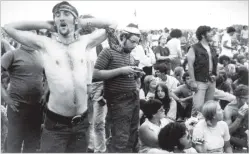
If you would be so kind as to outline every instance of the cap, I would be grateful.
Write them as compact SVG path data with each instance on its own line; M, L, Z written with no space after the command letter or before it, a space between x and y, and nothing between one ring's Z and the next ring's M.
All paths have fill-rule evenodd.
M137 35L141 35L139 28L138 30L138 25L136 25L132 23L130 23L126 28L125 26L124 31L130 33L136 34Z

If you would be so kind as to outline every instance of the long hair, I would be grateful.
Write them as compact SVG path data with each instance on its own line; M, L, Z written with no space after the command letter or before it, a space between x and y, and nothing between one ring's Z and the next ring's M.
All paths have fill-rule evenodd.
M170 108L170 105L171 99L170 99L168 87L164 84L166 83L159 83L156 87L155 95L155 99L157 99L161 101L163 105L165 110L165 114L167 114ZM159 98L158 93L158 87L161 87L162 89L165 93L165 97L162 99Z

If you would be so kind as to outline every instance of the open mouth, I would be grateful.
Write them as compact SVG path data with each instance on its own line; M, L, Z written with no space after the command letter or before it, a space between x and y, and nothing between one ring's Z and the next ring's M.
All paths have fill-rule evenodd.
M62 28L66 28L67 26L67 24L65 23L61 23L60 26Z

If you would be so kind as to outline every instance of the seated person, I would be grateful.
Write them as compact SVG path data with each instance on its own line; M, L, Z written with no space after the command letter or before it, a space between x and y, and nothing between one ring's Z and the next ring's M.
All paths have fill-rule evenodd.
M244 85L240 85L235 89L234 94L236 96L236 100L232 102L227 105L224 111L224 119L227 124L228 124L230 133L231 135L231 144L233 145L234 149L242 149L243 147L247 147L247 136L246 132L248 128L248 87Z
M183 120L191 117L192 105L193 91L191 90L190 83L190 77L188 72L185 72L182 77L184 84L179 86L176 90L173 91L175 95L179 98L179 101L177 101L177 119L181 119Z
M154 148L158 148L158 134L161 128L162 128L170 122L172 122L170 120L165 118L165 114L162 102L156 99L152 99L143 104L142 109L145 116L147 118L144 123L140 126L139 130L139 134L140 148L139 152L145 153L148 152L149 149Z
M196 149L198 153L210 153L217 152L222 153L220 152L232 153L232 149L230 143L230 137L228 125L223 121L223 111L220 106L218 102L211 100L209 100L204 104L202 109L202 113L205 119L200 120L196 125L193 131L193 141L195 148Z
M156 99L160 100L163 104L163 106L165 110L165 114L167 118L169 118L174 121L176 120L177 110L177 104L175 100L170 96L170 93L168 87L163 83L159 83L156 88L155 95L155 99Z
M184 124L176 123L171 122L163 128L161 130L158 136L158 142L161 149L153 149L149 150L149 153L172 153L170 152L179 153L197 153L195 149L193 147L192 149L192 144L191 137L185 125Z

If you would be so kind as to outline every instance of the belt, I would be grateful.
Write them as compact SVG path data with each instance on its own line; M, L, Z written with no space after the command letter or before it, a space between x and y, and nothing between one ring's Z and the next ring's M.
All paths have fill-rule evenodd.
M87 117L88 113L88 111L85 111L83 114L74 116L72 117L67 117L57 114L53 112L48 109L47 108L46 115L52 120L63 124L70 125L76 125L78 124Z

